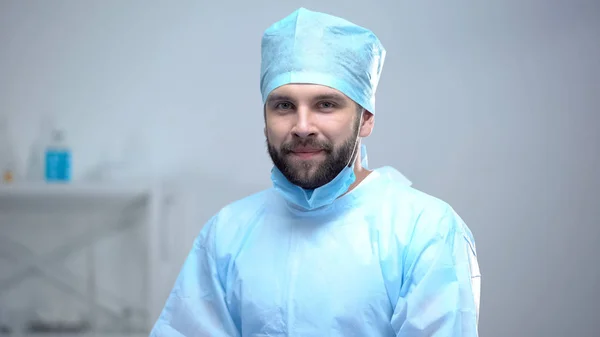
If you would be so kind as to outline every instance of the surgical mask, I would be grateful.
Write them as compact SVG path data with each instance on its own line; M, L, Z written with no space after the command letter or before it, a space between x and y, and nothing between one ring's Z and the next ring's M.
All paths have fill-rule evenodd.
M349 166L345 166L343 170L332 180L328 183L320 187L313 190L306 190L292 183L283 175L279 169L273 166L271 177L275 189L289 202L306 210L312 210L332 204L336 199L348 191L351 185L355 182L356 178L354 171L354 162ZM367 155L365 146L361 143L361 163L363 167L367 168Z

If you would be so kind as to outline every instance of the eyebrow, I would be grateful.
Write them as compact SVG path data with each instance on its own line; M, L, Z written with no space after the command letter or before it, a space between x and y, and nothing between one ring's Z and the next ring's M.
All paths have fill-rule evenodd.
M345 102L345 97L342 95L335 93L328 93L330 94L325 94L319 95L313 98L313 100L317 101L324 100L333 100L341 102ZM291 97L291 96L279 94L273 94L267 99L267 103L269 103L279 101L289 101L293 102L296 100Z
M345 97L342 95L335 93L331 93L329 94L325 94L314 97L314 100L334 100L342 102L345 101Z
M269 96L267 100L267 103L271 103L277 101L295 101L290 96L278 94L273 94Z

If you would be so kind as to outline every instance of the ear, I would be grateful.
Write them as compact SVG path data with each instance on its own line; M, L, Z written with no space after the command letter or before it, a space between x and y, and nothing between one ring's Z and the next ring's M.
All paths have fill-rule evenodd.
M374 114L366 110L363 111L362 119L362 123L360 128L359 135L362 138L370 136L373 130L374 126Z

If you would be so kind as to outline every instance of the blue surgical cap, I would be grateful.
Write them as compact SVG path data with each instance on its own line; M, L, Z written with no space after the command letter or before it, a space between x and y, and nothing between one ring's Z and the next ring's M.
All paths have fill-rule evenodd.
M263 34L261 56L261 91L264 105L271 91L283 85L293 83L316 84L327 86L338 90L371 113L375 113L375 93L380 77L385 57L385 49L373 32L341 18L300 8L268 28Z

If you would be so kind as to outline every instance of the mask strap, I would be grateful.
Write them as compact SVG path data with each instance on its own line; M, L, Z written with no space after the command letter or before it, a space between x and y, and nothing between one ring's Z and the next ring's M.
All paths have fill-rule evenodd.
M354 146L352 154L350 157L349 161L346 166L346 167L353 166L353 163L350 163L354 160L355 162L356 158L354 158L355 153L356 154L358 146L357 145L360 138L359 136L364 114L364 109L362 109L362 111L360 115L359 126L358 130L357 131Z

